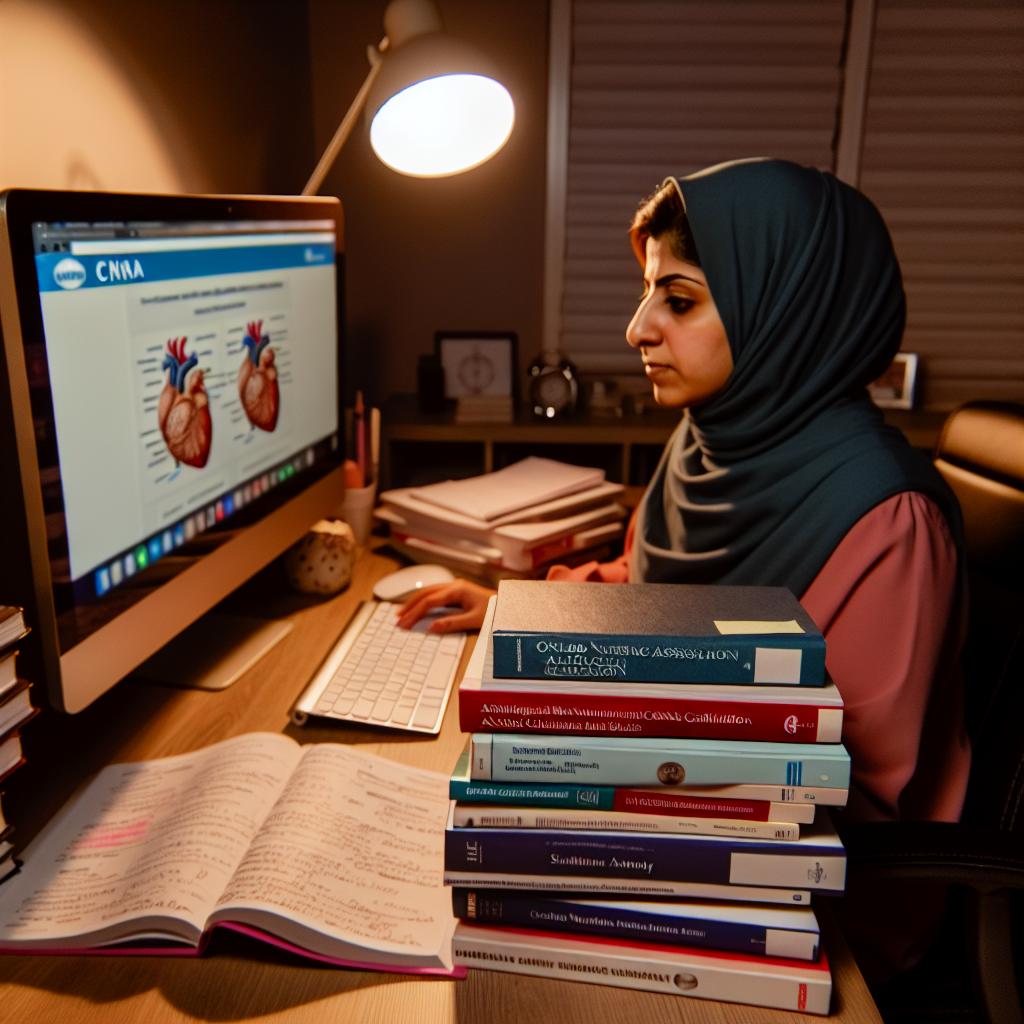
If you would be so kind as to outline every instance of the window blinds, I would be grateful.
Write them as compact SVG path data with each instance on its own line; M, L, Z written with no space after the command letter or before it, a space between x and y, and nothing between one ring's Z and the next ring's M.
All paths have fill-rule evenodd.
M1024 399L1024 7L1019 0L878 0L859 186L877 202L890 227L903 270L908 301L908 324L902 348L921 354L923 407L945 411L971 398Z
M831 169L837 110L840 97L844 15L843 0L723 0L652 2L645 0L572 0L569 125L566 179L564 268L559 345L583 372L639 376L639 362L626 346L623 332L636 306L640 274L628 246L626 228L639 201L669 174L683 174L726 160L752 156L776 156Z

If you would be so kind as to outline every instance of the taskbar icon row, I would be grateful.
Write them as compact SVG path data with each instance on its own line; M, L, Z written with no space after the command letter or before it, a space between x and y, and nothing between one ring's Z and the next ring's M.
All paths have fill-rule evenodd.
M195 536L213 527L274 488L288 480L301 470L312 466L315 460L315 450L311 447L295 457L257 476L157 533L95 570L93 576L95 596L102 596L139 572L143 571L159 559L192 540Z

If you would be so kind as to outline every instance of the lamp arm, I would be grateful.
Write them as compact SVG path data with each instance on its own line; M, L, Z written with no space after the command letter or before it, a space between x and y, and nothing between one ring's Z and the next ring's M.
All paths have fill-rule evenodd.
M389 47L386 36L377 47L368 46L367 54L370 65L369 72L305 186L301 195L316 195L350 134L366 103L369 92L382 66L382 53Z

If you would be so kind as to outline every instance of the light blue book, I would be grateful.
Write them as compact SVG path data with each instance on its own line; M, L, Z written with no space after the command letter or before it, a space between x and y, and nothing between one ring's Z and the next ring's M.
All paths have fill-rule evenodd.
M701 739L609 737L476 733L471 737L471 769L472 779L525 782L555 782L587 785L650 786L762 784L848 788L850 780L850 757L843 744L805 744Z

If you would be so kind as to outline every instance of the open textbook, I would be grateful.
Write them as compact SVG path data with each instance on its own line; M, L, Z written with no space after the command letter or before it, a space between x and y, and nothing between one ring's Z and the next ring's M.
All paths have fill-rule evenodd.
M455 923L448 891L442 885L444 823L448 812L447 776L398 764L338 743L301 746L284 735L253 732L191 753L148 762L109 766L69 803L25 852L23 872L0 887L0 951L200 954L214 928L231 929L320 961L362 968L417 973L460 974L465 970L452 967L451 941Z

